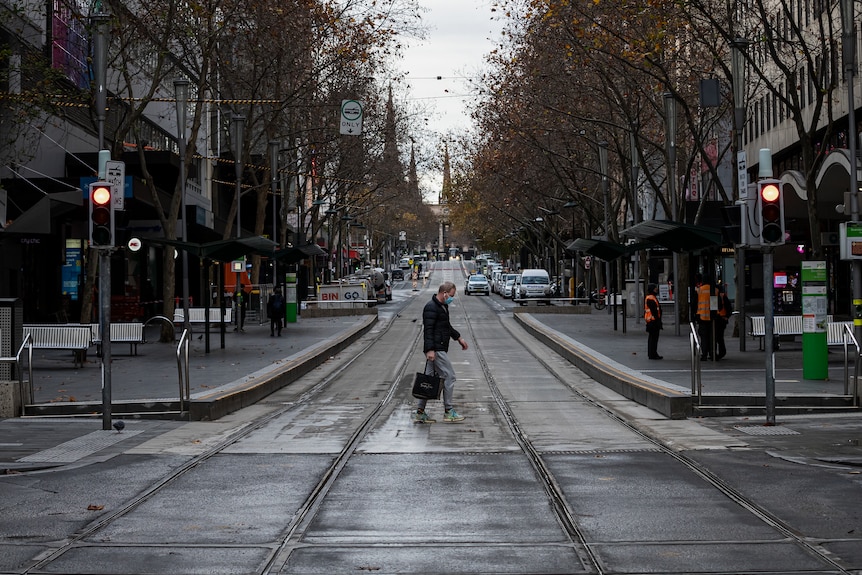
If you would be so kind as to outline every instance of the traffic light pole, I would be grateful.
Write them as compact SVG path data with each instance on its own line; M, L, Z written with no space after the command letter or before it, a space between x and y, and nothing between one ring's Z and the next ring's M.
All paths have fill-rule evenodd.
M111 375L110 301L111 285L110 260L110 249L99 249L99 305L100 309L99 320L102 357L101 359L102 399L103 406L102 413L103 430L112 430L112 398Z
M774 247L785 243L786 234L784 220L783 196L780 181L773 178L771 150L764 148L759 151L759 165L757 189L757 215L760 221L760 240L763 257L764 322L765 374L765 401L766 425L770 426L775 425L775 371L774 348L774 271L773 253Z
M775 369L773 336L774 338L773 275L773 248L764 246L763 253L764 314L764 325L765 371L765 399L766 425L775 425Z

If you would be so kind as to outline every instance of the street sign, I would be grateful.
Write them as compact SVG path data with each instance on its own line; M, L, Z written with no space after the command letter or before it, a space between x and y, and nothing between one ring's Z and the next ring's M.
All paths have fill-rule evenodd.
M738 181L739 199L744 200L748 198L748 184L747 163L746 152L743 150L737 153L737 169Z
M340 133L347 135L360 135L362 131L363 113L363 107L361 102L354 100L343 100L341 104Z
M105 181L111 183L113 191L112 198L112 202L114 210L124 210L125 184L125 163L122 161L107 161L105 165Z
M862 223L858 222L841 222L839 225L839 251L841 260L862 260Z

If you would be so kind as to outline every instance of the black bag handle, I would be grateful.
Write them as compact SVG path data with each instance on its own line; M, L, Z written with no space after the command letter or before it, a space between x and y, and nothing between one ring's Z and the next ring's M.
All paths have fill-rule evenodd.
M438 375L435 364L431 361L426 358L426 364L423 373L428 374L427 369L430 363L432 367L432 371L430 375L433 375L438 376Z

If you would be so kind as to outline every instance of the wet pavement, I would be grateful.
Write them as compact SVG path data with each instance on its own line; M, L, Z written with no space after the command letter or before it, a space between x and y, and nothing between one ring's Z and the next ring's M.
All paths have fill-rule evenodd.
M469 318L471 349L452 353L458 371L457 403L469 419L462 425L415 425L409 420L413 402L402 380L395 397L381 408L381 397L397 380L391 355L412 350L419 327L413 320L430 291L405 290L380 310L376 354L351 353L350 377L335 379L319 399L297 400L326 376L317 372L256 404L213 421L127 419L124 432L100 431L97 418L17 418L0 422L0 468L21 465L61 466L52 472L12 473L4 479L3 572L124 573L212 573L264 572L269 573L596 573L549 509L549 500L489 391L492 382L558 484L585 541L608 573L858 573L862 565L859 438L862 422L858 414L781 415L777 426L763 426L763 416L669 419L605 388L521 329L527 318L604 364L677 392L687 380L687 337L662 334L660 363L642 359L647 336L631 322L625 332L613 329L612 318L601 312L562 316L530 312L515 320L511 303L492 297L460 297L455 303L459 327ZM217 363L210 381L194 389L198 399L241 387L308 356L308 350L294 353L288 362L260 354L258 366L237 346L237 364ZM725 369L725 377L711 376L715 389L757 389L764 375L755 370L764 353L752 350L704 368ZM377 424L356 444L349 443L359 421L380 408ZM332 484L320 479L342 449L351 457ZM150 390L168 394L176 383L168 362ZM780 357L781 379L793 379L794 351L788 341ZM320 341L334 341L353 327L345 320L324 323L334 333ZM403 304L411 306L389 331L382 329ZM318 480L325 495L304 508L305 495L317 493ZM270 336L246 331L250 335L266 348ZM847 571L827 563L824 558L839 558ZM737 504L737 495L751 499L753 506ZM292 533L282 548L281 536Z

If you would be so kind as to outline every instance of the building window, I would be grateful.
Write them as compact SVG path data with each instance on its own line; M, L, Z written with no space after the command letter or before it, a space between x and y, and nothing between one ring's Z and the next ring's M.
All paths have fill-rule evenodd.
M70 5L59 0L54 0L52 12L51 31L51 62L52 68L62 71L75 87L85 90L89 85L89 72L87 63L88 47L88 38L85 26L85 18L73 11Z

